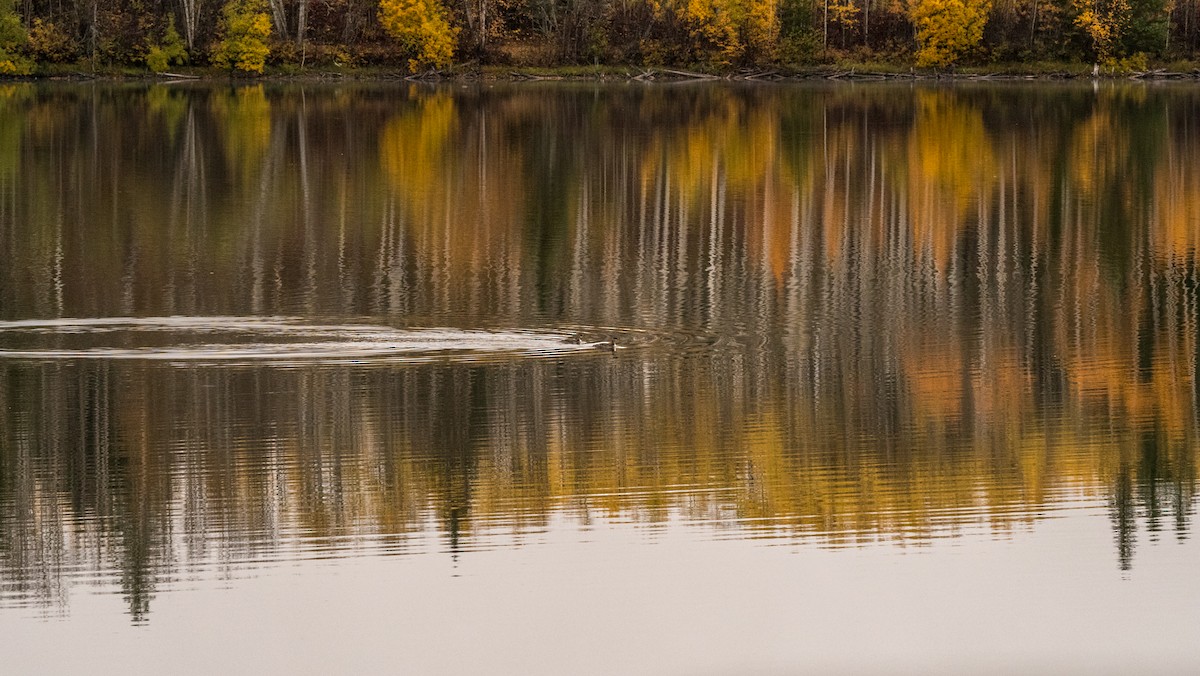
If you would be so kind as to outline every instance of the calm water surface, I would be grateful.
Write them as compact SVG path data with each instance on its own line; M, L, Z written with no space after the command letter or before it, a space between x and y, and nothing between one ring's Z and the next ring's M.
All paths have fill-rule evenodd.
M654 673L1194 673L1200 669L1200 548L1195 544L1200 296L1200 89L1106 84L1059 86L289 86L0 86L0 623L11 673Z

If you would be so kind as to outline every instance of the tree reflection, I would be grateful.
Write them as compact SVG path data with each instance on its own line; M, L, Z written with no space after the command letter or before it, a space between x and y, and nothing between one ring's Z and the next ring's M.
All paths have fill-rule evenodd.
M305 549L368 541L388 551L472 551L572 521L704 522L750 534L846 545L923 542L981 527L1003 538L1064 501L1108 501L1120 568L1131 568L1136 547L1169 532L1187 538L1195 502L1199 299L1196 263L1200 94L1167 88L832 88L614 88L600 87L116 89L7 86L0 93L0 309L1 317L274 314L407 325L627 327L665 337L656 348L616 357L367 367L223 368L100 362L0 363L0 562L4 595L61 606L69 571L116 572L134 619L145 619L156 591L190 570L310 554Z

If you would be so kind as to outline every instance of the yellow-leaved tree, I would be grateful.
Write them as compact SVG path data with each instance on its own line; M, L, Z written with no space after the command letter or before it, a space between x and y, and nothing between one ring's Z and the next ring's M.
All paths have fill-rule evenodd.
M439 0L380 0L379 20L385 31L410 52L409 68L414 71L425 67L444 68L451 64L455 41L460 28L450 25L447 11Z
M780 36L779 0L745 0L745 15L741 26L745 53L750 60L761 63L768 63L776 60Z
M271 21L267 11L266 0L230 0L222 10L219 26L221 38L215 45L212 60L214 65L234 71L250 73L262 73L270 50L268 44L271 34Z
M30 66L26 59L21 56L21 49L27 41L27 35L21 22L20 18L14 8L13 0L0 0L0 74L10 75L15 74L24 74L30 72Z
M726 0L687 0L678 6L677 10L681 23L686 27L690 40L690 56L698 61L706 62L710 65L720 67L728 66L739 58L742 52L742 47L731 7L733 3Z
M161 42L148 44L145 62L152 71L160 73L166 71L171 64L181 65L187 63L188 55L185 44L175 28L173 16L168 16L168 24Z
M979 44L991 7L991 0L911 0L909 7L910 16L917 30L918 49L916 55L916 62L919 67L939 67L952 65L967 51Z
M1098 61L1107 62L1115 56L1121 39L1130 24L1132 11L1129 0L1072 0L1072 6L1078 13L1073 23L1083 30L1091 41L1093 50Z

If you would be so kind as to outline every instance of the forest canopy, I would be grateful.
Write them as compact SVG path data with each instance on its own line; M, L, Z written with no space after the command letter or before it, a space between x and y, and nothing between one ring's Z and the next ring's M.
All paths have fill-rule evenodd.
M415 72L467 64L533 66L583 65L686 66L718 71L781 64L802 66L845 61L943 69L958 66L1062 61L1128 69L1154 61L1195 58L1200 42L1200 0L20 0L0 0L0 75L19 75L62 64L92 68L139 67L162 71L185 64L256 74L269 66L394 67Z

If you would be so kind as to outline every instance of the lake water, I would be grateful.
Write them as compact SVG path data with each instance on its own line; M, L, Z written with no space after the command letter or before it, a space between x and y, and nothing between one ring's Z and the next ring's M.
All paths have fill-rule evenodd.
M0 85L0 620L6 673L411 673L416 674L1195 673L1200 667L1200 550L1193 533L1198 486L1200 270L1200 87L1137 84L971 85L506 84L432 87L408 85L175 85Z

